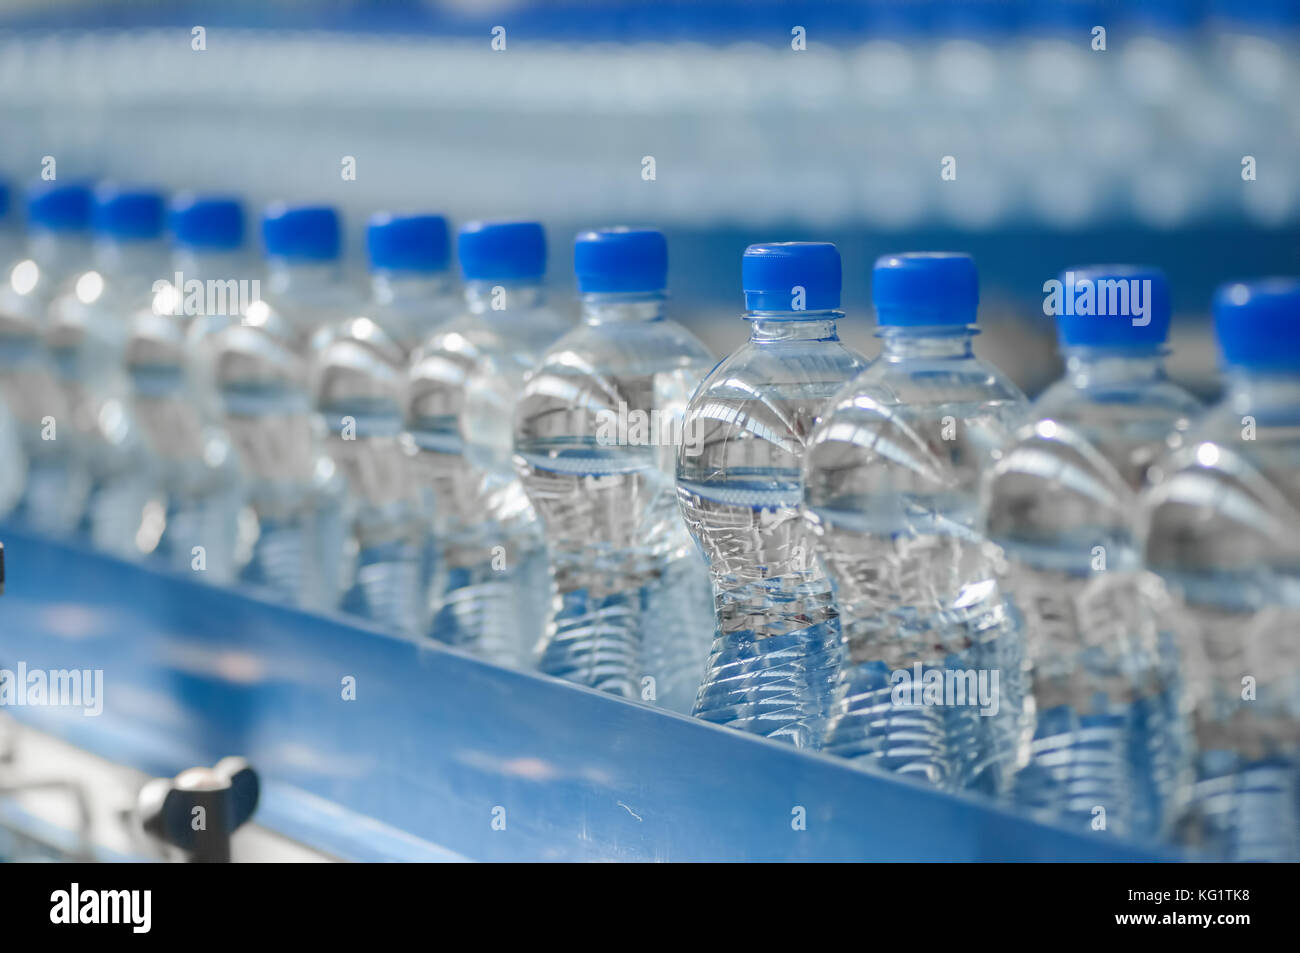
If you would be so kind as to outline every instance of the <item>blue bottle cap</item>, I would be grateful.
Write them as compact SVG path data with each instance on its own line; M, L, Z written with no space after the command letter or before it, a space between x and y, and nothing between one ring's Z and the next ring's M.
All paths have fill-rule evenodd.
M232 197L186 194L173 199L170 210L170 224L175 242L180 247L204 251L229 251L238 249L244 241L244 217L241 203Z
M164 232L166 217L166 197L158 190L105 185L95 190L92 216L92 227L97 236L120 241L149 240L159 238Z
M835 310L839 308L841 291L841 259L835 245L823 242L791 242L749 245L742 258L742 279L747 311L787 312Z
M1213 310L1215 330L1224 364L1256 370L1300 371L1300 278L1280 277L1222 285L1215 293Z
M965 253L943 252L921 252L881 256L874 264L872 284L872 298L879 325L901 327L955 327L975 324L978 304L978 275L972 258Z
M1059 295L1049 297L1047 306L1054 311L1061 345L1112 348L1144 352L1156 352L1167 339L1171 313L1168 283L1162 271L1150 266L1122 265L1095 265L1066 270L1059 278L1061 289Z
M50 231L61 232L83 231L89 228L91 219L92 193L90 187L83 183L67 184L41 183L29 189L27 196L27 214L29 226Z
M275 202L265 208L262 220L262 234L267 256L312 262L325 262L337 259L341 251L341 228L337 210L328 206L290 206L282 202Z
M367 247L371 269L429 273L440 272L448 267L450 256L448 224L444 216L432 214L396 215L388 213L378 213L370 219L367 230Z
M664 291L667 283L667 244L664 235L658 229L614 227L580 233L575 240L574 261L579 290L583 293L650 293Z
M523 221L505 221L501 222L470 222L459 230L457 251L463 277L468 281L481 280L525 281L538 280L546 273L546 245L544 229L540 223Z

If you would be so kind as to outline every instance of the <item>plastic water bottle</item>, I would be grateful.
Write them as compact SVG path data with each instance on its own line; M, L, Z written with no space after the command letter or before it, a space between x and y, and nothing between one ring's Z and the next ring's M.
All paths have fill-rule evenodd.
M972 350L978 296L977 273L970 257L952 252L885 256L875 263L872 290L882 344L882 356L836 396L810 440L806 454L805 503L823 564L834 582L849 654L837 688L824 747L832 753L949 788L1002 792L1008 785L1021 723L1018 634L1008 617L984 540L976 529L979 478L1009 435L1025 404L1021 392L997 370L975 357Z
M234 581L241 542L242 486L236 456L219 419L210 373L211 343L214 333L240 320L240 314L260 295L260 279L248 278L251 263L242 256L244 225L241 205L234 198L185 196L173 201L169 217L173 237L172 274L155 282L151 306L138 310L129 321L124 359L130 389L127 410L132 427L139 433L141 450L132 467L118 475L105 494L115 502L98 513L95 536L101 545L127 558L155 553L180 570L201 572L206 580L218 584ZM127 520L132 530L115 533Z
M248 481L249 504L257 522L256 541L239 575L244 581L267 588L274 597L312 609L335 608L346 579L347 488L341 474L324 449L324 424L313 408L309 392L313 337L361 310L358 298L342 280L340 262L341 238L339 217L333 208L314 206L289 207L278 203L267 208L261 223L269 270L261 299L248 305L239 324L220 330L213 339L213 378L221 396L224 420Z
M689 615L690 587L675 596L678 610L667 613L662 595L665 580L697 579L696 590L702 594L705 574L682 523L675 501L675 466L686 404L713 362L707 350L693 335L664 315L667 262L666 240L659 231L618 228L580 234L575 245L575 268L582 297L582 323L549 348L524 386L515 415L516 462L528 495L545 528L552 585L552 605L538 663L541 671L619 695L674 706L684 704L674 671L650 671L647 660L680 658L676 646L694 641L708 645L708 620Z
M436 215L393 216L385 213L373 217L366 230L372 277L372 298L362 316L351 316L330 330L315 359L313 395L329 434L329 454L348 482L353 506L349 535L356 552L356 570L342 602L343 610L414 635L426 619L430 519L403 435L408 369L412 347L448 317L454 306L448 273L449 245L446 220Z
M1181 447L1153 467L1141 509L1145 563L1172 585L1185 610L1166 621L1182 640L1193 702L1194 789L1183 835L1212 858L1239 861L1300 861L1300 661L1296 639L1300 621L1300 278L1229 284L1218 291L1214 305L1215 330L1227 378L1224 398L1193 425Z
M126 484L123 478L135 467L142 450L140 433L130 415L124 356L131 316L151 302L154 284L166 275L168 258L165 240L166 199L156 190L103 186L96 190L92 214L94 249L92 267L76 275L50 305L45 336L66 402L67 421L62 422L56 441L59 459L69 468L68 486L77 488L78 495L61 503L62 531L87 531L97 547L116 552L129 549L139 528L137 516L119 492Z
M74 525L85 499L85 483L70 483L74 473L57 440L61 426L66 434L70 423L62 391L44 340L49 303L68 276L87 266L90 256L89 228L92 191L83 184L43 184L31 189L27 196L28 237L25 253L5 267L0 287L0 393L18 428L27 464L22 494L13 515L37 528L49 531Z
M240 322L250 305L262 299L263 274L261 266L248 246L243 203L235 196L185 193L173 199L169 218L173 237L172 265L173 311L179 312L185 334L187 384L205 419L219 422L223 413L220 396L213 377L214 343L217 333Z
M802 462L806 442L829 399L868 365L866 359L841 343L837 334L841 285L841 261L835 246L828 243L753 244L744 253L742 271L750 341L715 367L694 395L687 410L685 435L678 461L678 500L687 526L709 566L716 609L716 632L693 713L700 718L807 747L819 746L833 686L843 658L843 640L830 583L816 557L809 526L799 515L803 499Z
M1168 827L1186 785L1185 747L1177 686L1177 646L1162 643L1153 609L1163 597L1158 582L1141 572L1134 517L1147 470L1199 411L1199 401L1165 377L1163 349L1171 319L1165 276L1155 268L1100 266L1066 271L1047 306L1055 313L1067 373L1031 406L1031 420L985 478L983 502L985 533L1001 547L1007 564L1000 584L1015 607L1024 636L1032 683L1026 711L1033 731L1016 784L1015 798L1026 810L1058 816L1079 830L1105 829L1122 836L1157 836Z
M437 215L396 215L380 213L372 217L368 227L367 238L371 269L370 299L367 312L390 340L409 358L437 327L456 315L461 307L461 299L454 289L450 268L450 244L446 219Z
M574 322L547 306L542 284L547 263L543 226L534 222L479 223L466 224L458 235L458 258L466 284L464 313L437 328L413 358L410 380L408 427L417 450L416 462L422 485L432 488L435 539L439 550L430 635L502 665L524 665L541 635L548 586L539 524L513 465L513 411L526 373Z

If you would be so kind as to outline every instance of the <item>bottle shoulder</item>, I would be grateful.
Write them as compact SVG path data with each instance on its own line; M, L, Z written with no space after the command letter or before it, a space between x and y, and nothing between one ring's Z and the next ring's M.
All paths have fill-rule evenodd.
M687 409L688 437L679 457L679 477L687 481L729 482L738 476L762 470L799 472L803 448L831 397L867 366L867 359L838 341L804 341L800 342L748 342L717 365L696 390Z
M1175 382L1162 377L1136 381L1098 381L1079 385L1066 378L1054 382L1033 402L1032 409L1037 416L1065 419L1093 418L1127 420L1139 415L1151 418L1166 418L1172 421L1182 419L1190 422L1205 410L1200 400Z
M973 504L981 475L997 461L1002 449L1025 417L1026 403L1021 391L993 367L973 359L885 363L879 359L844 387L833 399L809 441L805 464L806 495L810 506L846 511L876 509L882 502L904 498L950 501L939 505L949 510L959 498Z
M650 467L670 475L683 434L681 425L690 396L715 362L706 347L685 328L669 320L650 321L578 325L553 344L525 380L515 406L514 422L516 445L525 459L547 459L546 467L597 467L605 473L610 467L636 469Z
M1003 404L1023 407L1028 403L1025 395L1000 369L974 356L963 358L910 359L895 362L884 358L875 361L847 387L844 396L850 396L854 387L877 396L889 395L894 401L918 409L965 404Z
M425 343L431 335L455 319L462 310L460 300L449 294L436 297L424 298L373 300L367 303L359 313L365 314L381 327L389 337L409 354Z
M310 389L316 406L321 409L338 408L378 401L395 402L399 397L406 369L406 353L381 326L368 317L355 317L323 328L313 336L309 371Z
M414 359L418 361L418 356L441 351L458 354L471 353L488 357L511 357L530 364L538 361L548 347L572 328L574 324L547 306L516 311L486 312L461 309L439 324L423 339L415 350Z
M48 305L48 320L50 324L65 323L74 324L99 318L125 321L136 309L147 306L154 295L154 281L165 279L151 277L143 273L117 275L107 274L92 268L66 278Z
M1238 579L1237 594L1250 604L1274 598L1279 594L1245 593L1245 586L1286 577L1294 579L1289 591L1300 594L1300 477L1296 476L1300 458L1294 447L1281 454L1252 452L1239 443L1191 441L1152 467L1152 480L1142 495L1139 516L1146 565L1167 576L1202 579L1210 583ZM1231 593L1213 585L1214 598L1232 598Z
M124 277L104 277L98 271L87 270L74 277L49 303L44 324L44 334L47 345L53 350L66 352L89 349L105 349L115 356L125 344L129 334L132 316L139 309L146 306L152 297L150 287L141 276L137 284Z
M1147 565L1166 575L1193 577L1202 581L1213 598L1231 600L1251 587L1272 586L1283 577L1300 578L1300 409L1289 407L1266 408L1235 400L1231 395L1202 414L1150 471L1150 482L1141 499L1140 517ZM1280 598L1278 591L1257 591L1250 600ZM1217 584L1224 579L1239 581L1227 590ZM1286 590L1300 593L1300 582L1294 582Z
M567 373L582 369L647 374L676 369L699 369L699 378L714 365L715 359L709 350L692 332L670 318L652 321L607 322L598 324L578 323L552 344L539 362L539 366Z
M1152 485L1165 484L1189 472L1197 472L1204 475L1221 474L1234 481L1243 481L1261 488L1266 484L1272 487L1300 513L1300 419L1281 421L1262 420L1221 403L1207 411L1173 441L1174 445L1152 470Z
M1080 387L1068 380L1057 381L1035 400L1028 416L1037 425L1050 421L1048 436L1035 432L1026 438L1029 445L1046 438L1050 449L1085 441L1099 453L1098 464L1104 463L1118 473L1124 483L1137 492L1146 481L1147 471L1158 458L1180 442L1181 436L1203 412L1202 405L1194 396L1168 380L1154 379L1134 382L1109 382Z
M135 309L128 322L125 352L127 365L150 366L158 367L183 364L187 356L187 348L201 344L198 336L192 338L184 318L165 311L151 308Z
M1129 446L1115 440L1101 440L1075 426L1047 418L1020 428L986 468L980 480L980 512L982 529L1011 556L1038 562L1049 559L1051 568L1087 569L1097 555L1094 547L1103 546L1110 568L1120 568L1124 561L1133 559L1131 526L1136 496L1151 460L1163 443Z
M825 413L828 422L853 425L910 426L914 428L955 430L964 422L979 428L986 440L996 444L1004 443L1027 418L1029 405L1021 390L997 369L975 358L960 360L945 360L889 363L878 359L842 387L833 397Z
M485 388L500 393L517 391L525 374L540 361L544 348L562 334L568 323L547 307L509 312L488 313L463 310L439 326L412 352L409 367L409 386L413 412L416 405L426 406L435 403L435 392L446 392L436 402L444 407L443 413L463 403L463 395L455 393L471 387Z
M701 384L696 401L707 395L741 401L761 401L770 395L780 393L802 393L828 400L869 366L869 360L839 341L818 341L757 343L750 341L718 362Z
M305 342L322 329L336 326L347 319L367 313L366 301L350 283L340 281L323 283L309 287L269 288L248 311L265 327L282 329L283 333Z
M259 310L217 330L210 338L211 365L214 383L218 388L238 390L248 388L286 390L305 390L310 364L308 344L281 314L269 309Z

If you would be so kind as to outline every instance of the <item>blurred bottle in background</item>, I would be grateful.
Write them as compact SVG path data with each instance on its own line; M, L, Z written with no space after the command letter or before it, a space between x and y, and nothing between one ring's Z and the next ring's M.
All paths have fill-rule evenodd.
M1225 397L1192 426L1181 447L1151 469L1151 485L1141 502L1145 565L1161 575L1180 597L1185 610L1165 623L1182 634L1191 692L1195 782L1183 838L1215 859L1238 861L1295 861L1300 859L1300 624L1300 279L1287 278L1226 285L1214 297L1215 330L1227 376Z
M693 335L664 315L668 249L662 233L652 230L617 228L580 234L575 245L575 268L582 297L582 322L549 349L525 384L515 414L515 460L528 495L544 526L552 584L552 608L538 663L542 671L619 695L679 706L684 692L659 690L665 673L648 671L646 661L674 654L653 644L661 639L670 646L709 637L706 618L692 620L679 592L662 599L664 580L704 574L676 508L674 478L684 412L691 393L713 363L706 349Z
M1001 793L1009 787L1022 721L1020 637L1008 616L982 536L976 531L978 482L1023 411L1024 396L999 371L976 358L972 350L978 295L977 274L971 257L950 252L884 256L874 265L872 294L882 341L882 356L835 397L810 440L806 456L805 502L823 564L834 581L848 652L824 742L827 751L949 788Z
M214 338L221 330L240 322L249 305L261 299L264 277L260 261L248 242L243 203L234 196L183 193L173 200L169 217L173 238L172 262L174 273L168 276L174 287L173 309L184 318L186 340L188 383L194 401L202 406L207 419L219 420L222 414L221 401L213 378Z
M86 497L85 485L74 481L75 474L57 442L60 428L71 431L67 406L45 342L49 304L69 275L79 272L90 262L91 191L87 185L45 183L31 188L27 195L27 236L25 253L5 267L0 288L0 392L18 427L27 462L23 493L15 514L40 530L55 531L76 523L71 510L79 511Z
M1162 645L1154 609L1163 598L1158 582L1141 572L1134 517L1147 470L1199 411L1199 401L1165 377L1163 349L1170 325L1169 289L1158 269L1129 266L1099 266L1066 271L1046 308L1055 314L1067 374L1036 399L1029 414L1036 422L1022 429L984 480L982 507L986 535L1000 546L1006 562L1001 581L1024 633L1031 689L1027 704L1033 732L1016 785L1016 800L1028 810L1057 816L1081 830L1104 828L1120 836L1156 837L1167 831L1186 790L1186 745L1178 693L1178 647L1168 638Z
M224 421L248 481L249 503L257 524L256 539L240 577L268 589L278 598L311 609L336 607L346 578L347 484L324 449L323 423L314 410L308 391L313 339L361 310L358 297L342 278L340 221L334 208L316 206L287 206L278 202L267 208L262 223L268 271L261 299L249 304L240 323L218 331L213 340L213 378L221 396Z
M155 283L150 306L138 310L130 320L125 348L125 365L131 391L127 407L130 424L139 434L141 451L130 468L117 476L109 494L115 509L102 516L129 529L114 534L105 523L95 534L103 546L127 558L156 552L177 569L201 572L208 581L219 584L232 582L240 561L243 491L236 455L220 420L211 378L211 347L214 334L234 323L260 294L260 279L251 277L253 264L242 253L245 232L242 207L234 197L186 195L173 201L169 217L173 239L171 274Z
M341 606L346 611L412 635L422 629L427 617L427 594L429 582L430 516L403 434L410 355L415 345L445 321L455 306L448 273L449 243L446 219L438 215L395 216L382 212L371 219L366 233L371 273L371 300L361 316L350 316L319 340L313 369L313 399L329 434L329 453L349 484L351 502L350 547L356 547L356 569Z
M709 565L716 608L716 633L694 712L700 718L807 747L819 746L833 687L842 661L842 635L829 581L818 562L808 525L799 515L803 498L802 461L805 444L829 398L867 366L867 360L838 341L841 265L838 250L830 243L780 243L749 246L743 257L743 284L750 341L714 368L695 393L687 409L684 441L678 459L678 498L684 520Z
M169 261L165 238L166 200L160 191L106 185L96 189L92 213L94 248L92 266L76 275L50 305L46 338L64 396L68 419L60 422L57 458L67 471L68 496L59 502L59 530L81 529L88 532L97 547L116 552L130 550L137 530L139 511L118 495L141 452L141 437L128 412L128 389L124 358L130 320L135 311L150 304L155 283L166 276Z
M542 283L547 263L543 226L535 222L475 222L460 229L457 255L466 285L464 313L438 327L416 353L411 367L408 419L421 485L432 489L435 539L439 554L432 598L434 612L429 635L502 665L525 665L543 631L548 587L540 527L513 465L513 411L526 373L574 322L547 306Z
M378 212L368 223L367 238L370 267L370 300L367 312L383 330L386 336L409 357L436 328L457 314L462 301L454 288L450 267L450 241L446 219L439 215L395 215Z

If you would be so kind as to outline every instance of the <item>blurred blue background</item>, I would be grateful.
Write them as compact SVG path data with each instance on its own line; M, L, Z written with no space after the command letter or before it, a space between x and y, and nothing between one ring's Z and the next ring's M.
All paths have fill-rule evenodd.
M295 0L291 2L10 2L0 5L0 172L18 182L36 177L44 156L56 157L59 178L90 175L241 192L253 206L278 197L330 201L347 211L355 240L367 214L379 208L440 209L455 217L539 216L550 227L554 283L568 293L571 236L582 227L623 222L657 225L670 234L675 311L721 353L741 341L739 255L750 241L835 240L845 259L845 336L872 352L868 275L877 254L908 249L961 249L975 254L983 280L984 352L1033 391L1057 374L1053 333L1042 311L1042 284L1068 265L1117 260L1153 263L1167 269L1175 292L1174 374L1206 394L1214 390L1214 358L1205 317L1212 288L1228 278L1300 271L1300 5L1293 2L1012 2L1008 0L821 2L535 2L531 0ZM956 178L941 178L945 156L955 159ZM342 176L345 157L355 159L355 180ZM1255 178L1242 178L1249 155Z

